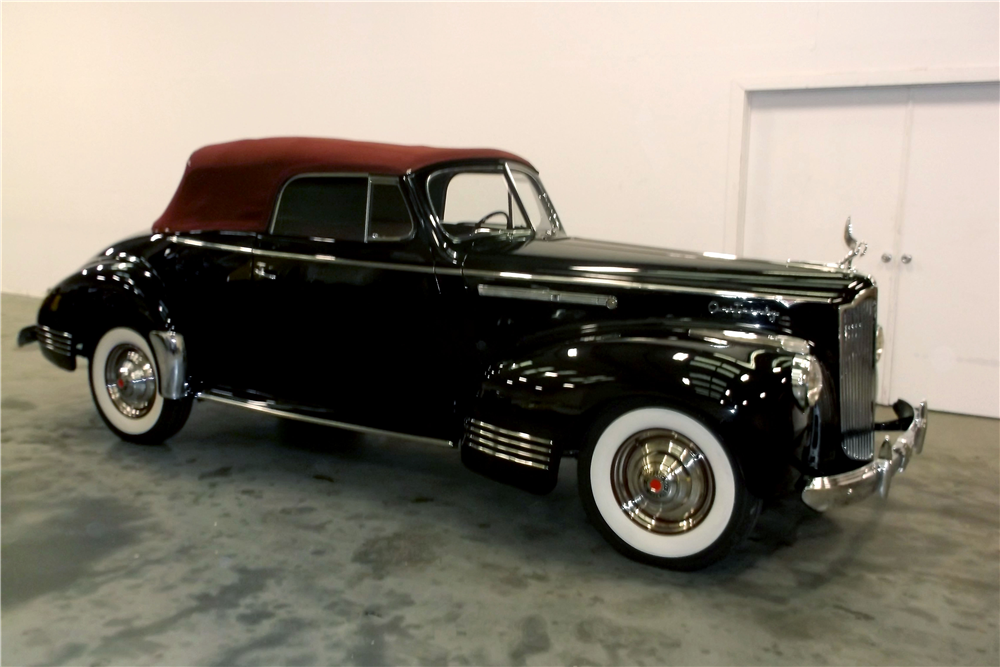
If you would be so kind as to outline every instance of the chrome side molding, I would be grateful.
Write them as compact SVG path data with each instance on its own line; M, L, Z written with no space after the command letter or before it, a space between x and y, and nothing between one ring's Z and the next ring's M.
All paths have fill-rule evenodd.
M172 235L166 238L170 242L188 246L208 248L221 250L251 254L253 252L253 248L249 246L242 246L210 242L183 236Z
M611 310L617 309L618 304L617 297L608 295L575 292L555 291L545 288L530 288L508 287L485 284L479 284L478 293L485 297L512 298L526 300L586 305L603 306Z
M721 298L746 300L755 299L771 300L786 305L802 302L833 303L835 298L806 290L788 290L782 294L770 292L756 292L710 288L660 282L655 283L630 281L608 277L570 276L543 274L524 274L513 272L502 272L463 268L459 269L435 267L434 273L440 275L462 276L468 278L479 278L539 282L558 284L593 285L598 287L645 291L690 294L702 294L715 296Z
M525 433L505 429L474 419L467 419L464 446L494 457L532 468L547 470L558 465L558 459L553 456L553 445L552 441Z
M186 378L186 348L183 336L175 331L150 331L150 341L159 371L158 376L158 388L162 396L169 400L177 400L183 398L186 394L187 387Z
M334 264L345 266L431 274L435 272L433 267L429 265L421 265L385 262L354 260L330 255L295 253L260 249L247 246L241 246L204 241L182 236L172 235L167 239L174 243L196 247L251 254L255 257L271 257L275 258Z
M40 344L53 353L68 357L74 357L73 344L73 336L69 333L56 330L43 325L36 325L36 337Z
M460 277L541 282L557 284L590 285L604 288L611 287L620 289L671 293L712 295L719 298L749 300L754 299L772 300L786 305L803 302L818 303L834 303L834 297L823 295L807 290L789 290L785 293L740 291L699 287L690 285L628 281L609 277L577 276L565 276L545 274L522 274L511 272L491 271L450 267L348 259L331 255L292 253L210 242L172 234L168 240L176 244L250 254L255 256L281 258L365 268Z
M247 409L293 420L320 425L334 427L361 433L404 439L425 444L454 448L455 444L449 441L380 429L302 414L294 411L278 408L270 401L257 401L209 392L199 392L194 396L199 400L205 400Z
M789 353L805 355L811 353L811 345L804 339L787 335L748 332L740 330L726 329L721 330L696 328L688 330L689 335L704 338L711 338L727 342L742 344L757 344L775 348Z

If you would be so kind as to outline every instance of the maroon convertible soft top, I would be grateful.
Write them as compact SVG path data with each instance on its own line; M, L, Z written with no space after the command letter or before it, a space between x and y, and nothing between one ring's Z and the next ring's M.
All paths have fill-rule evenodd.
M438 163L470 159L499 159L512 160L530 166L528 162L514 154L492 149L454 149L372 143L334 139L289 137L237 141L207 146L194 152L189 160L180 184L165 212L153 225L153 232L215 230L266 231L275 199L283 183L296 174L346 172L380 175L400 175Z

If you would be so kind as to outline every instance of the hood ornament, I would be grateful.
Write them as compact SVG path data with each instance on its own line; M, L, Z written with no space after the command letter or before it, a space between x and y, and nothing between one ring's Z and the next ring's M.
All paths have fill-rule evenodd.
M850 250L839 264L839 268L852 271L855 269L852 265L854 259L864 255L867 251L868 246L866 242L857 240L853 234L853 227L850 215L847 219L844 230L844 241Z

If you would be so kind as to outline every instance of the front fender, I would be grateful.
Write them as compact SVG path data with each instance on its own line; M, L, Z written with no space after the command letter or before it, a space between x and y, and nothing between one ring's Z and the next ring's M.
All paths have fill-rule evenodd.
M748 334L748 339L712 336L713 332L676 329L656 335L619 333L576 338L520 352L491 366L481 387L474 417L482 422L553 441L553 456L576 453L585 444L591 424L606 411L651 404L668 406L691 414L717 433L737 460L751 491L760 496L771 495L789 483L790 464L802 442L809 416L797 406L791 391L790 368L794 355L771 338Z

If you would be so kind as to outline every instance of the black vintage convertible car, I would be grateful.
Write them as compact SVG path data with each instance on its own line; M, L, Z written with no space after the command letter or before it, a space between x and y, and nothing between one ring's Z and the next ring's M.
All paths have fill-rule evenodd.
M443 149L306 138L276 138L211 145L193 153L175 196L151 232L109 246L47 294L35 325L20 332L19 343L39 341L45 358L70 371L85 357L94 401L107 426L123 440L152 445L178 433L197 398L300 420L456 447L468 468L539 494L554 488L562 457L577 457L581 497L592 522L614 546L630 557L679 570L701 567L721 558L752 529L764 498L796 491L816 511L888 491L890 481L923 446L927 406L896 402L894 422L875 423L875 383L880 344L874 283L850 268L850 256L840 265L765 262L580 239L568 236L533 166L516 155L494 150ZM893 441L876 439L876 431L904 431Z

